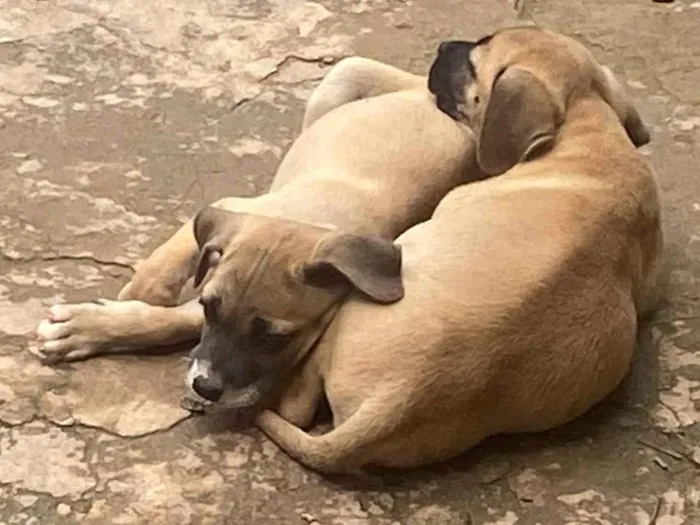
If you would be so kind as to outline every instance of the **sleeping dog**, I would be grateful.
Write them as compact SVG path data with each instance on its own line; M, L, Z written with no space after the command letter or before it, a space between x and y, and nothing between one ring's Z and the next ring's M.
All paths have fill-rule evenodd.
M432 218L399 236L396 243L402 247L404 299L382 307L355 295L346 302L299 373L293 377L278 411L264 411L258 418L258 427L291 456L310 468L326 472L352 471L365 466L414 467L454 457L494 434L542 431L572 420L606 397L627 373L636 343L638 319L653 310L659 297L659 279L663 244L657 186L652 172L635 148L650 140L640 117L610 70L600 65L584 47L570 38L534 27L506 29L476 42L453 41L441 44L428 81L439 107L457 121L473 127L477 136L477 161L485 173L500 176L454 189L438 206ZM311 421L297 416L312 413L324 393L331 407L334 429L316 437L302 430Z
M344 59L330 71L308 101L302 132L282 161L268 194L252 198L226 198L204 209L142 263L117 300L54 306L38 328L42 351L51 364L118 351L131 351L202 338L193 352L187 382L197 400L216 401L235 407L254 405L288 375L322 333L346 295L352 290L377 303L393 303L403 296L401 277L401 249L392 240L406 229L429 218L440 200L456 185L484 177L476 164L473 134L438 109L427 87L427 79L363 57Z

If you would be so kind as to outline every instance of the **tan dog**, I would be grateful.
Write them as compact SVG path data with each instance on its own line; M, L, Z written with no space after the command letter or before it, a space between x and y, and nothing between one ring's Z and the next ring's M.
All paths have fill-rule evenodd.
M262 391L277 385L315 342L351 288L379 303L390 303L402 298L400 249L391 240L411 226L429 218L438 202L456 185L484 175L476 168L472 135L435 107L434 96L428 92L426 79L371 60L355 57L340 62L316 89L307 105L303 131L281 163L269 193L257 198L227 198L202 211L140 265L133 279L123 290L118 301L54 306L37 330L49 363L78 359L118 350L131 350L198 338L202 330L200 345L193 351L188 383L202 398L244 407L258 402ZM197 288L207 277L198 302L188 280Z
M456 456L493 434L542 431L576 418L609 394L626 375L635 346L638 317L651 311L657 301L657 280L663 244L655 177L634 147L648 142L648 133L611 72L598 64L585 48L569 38L536 28L520 28L501 31L476 43L450 42L442 44L430 73L430 86L441 108L478 131L478 160L485 172L504 175L454 189L439 205L432 219L407 231L396 240L403 247L404 300L383 308L358 298L348 299L282 400L281 416L268 410L259 416L258 426L286 452L310 468L327 472L350 471L366 465L412 468ZM284 418L314 412L307 403L320 397L318 386L322 384L333 414L334 430L319 436L311 436Z

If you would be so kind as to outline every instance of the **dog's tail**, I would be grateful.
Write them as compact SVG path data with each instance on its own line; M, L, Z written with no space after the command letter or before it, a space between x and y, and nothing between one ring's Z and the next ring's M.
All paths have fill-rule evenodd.
M371 461L370 453L375 444L391 435L399 422L395 420L395 412L387 414L370 401L365 401L350 418L326 434L313 436L293 425L272 411L265 411L258 416L257 425L264 433L291 457L310 469L329 474L362 474L361 468Z

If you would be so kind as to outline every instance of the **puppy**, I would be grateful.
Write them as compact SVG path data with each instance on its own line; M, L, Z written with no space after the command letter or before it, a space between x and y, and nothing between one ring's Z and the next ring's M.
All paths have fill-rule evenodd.
M652 172L634 148L649 142L647 130L610 70L598 64L582 45L562 35L536 28L511 28L475 42L443 42L431 69L429 84L440 108L457 120L475 128L478 161L485 173L503 175L455 189L440 203L431 219L404 232L396 241L403 249L404 300L383 308L356 296L349 298L283 397L279 412L264 411L257 424L282 449L309 468L325 472L347 472L369 465L388 467L416 467L458 456L490 435L542 431L572 420L606 397L624 379L634 350L639 317L652 311L658 299L657 281L662 253L662 235L657 187ZM314 437L298 427L309 423L297 415L312 413L322 387L332 410L334 430Z
M401 249L391 241L410 226L429 218L438 202L458 184L484 176L475 164L473 135L436 108L433 95L427 90L427 79L371 60L355 57L338 63L314 92L307 105L302 132L281 163L269 192L256 198L226 198L203 210L139 266L133 279L122 291L118 301L54 306L37 331L49 363L80 359L103 353L166 345L202 337L192 355L187 384L203 399L241 407L257 403L261 392L278 384L313 345L351 289L378 303L392 303L402 298Z

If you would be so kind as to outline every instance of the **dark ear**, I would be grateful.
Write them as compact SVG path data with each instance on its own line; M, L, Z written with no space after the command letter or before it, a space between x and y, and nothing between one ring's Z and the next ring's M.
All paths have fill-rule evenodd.
M640 147L650 142L650 135L648 129L644 124L639 113L630 101L628 96L624 89L617 79L611 69L605 66L600 66L603 73L601 95L617 114L630 139L635 147Z
M199 287L209 270L217 266L223 253L223 249L221 247L213 245L205 245L200 251L197 262L195 271L193 284L195 288Z
M236 213L209 206L201 210L195 217L193 226L195 239L199 247L199 255L194 276L194 286L198 288L209 270L217 265L223 253L223 249L235 234L240 224L240 215Z
M495 79L482 123L478 146L477 159L482 170L489 175L501 174L527 158L535 149L545 145L554 139L559 119L559 111L544 84L531 73L515 67L507 69Z
M376 302L384 304L392 303L401 299L404 293L401 275L401 247L388 240L380 237L341 234L330 237L319 246L312 261L304 265L302 269L305 281L310 285L323 286L347 282Z

